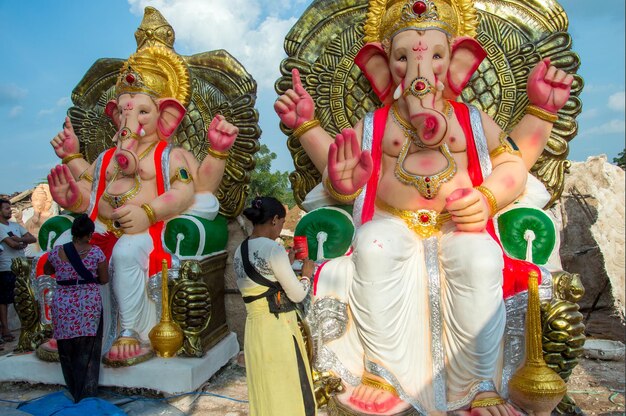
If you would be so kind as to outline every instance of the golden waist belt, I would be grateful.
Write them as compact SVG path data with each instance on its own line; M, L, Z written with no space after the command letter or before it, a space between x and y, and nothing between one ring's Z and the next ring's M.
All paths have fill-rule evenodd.
M376 206L380 209L402 219L410 229L423 238L428 238L439 232L441 226L451 218L451 214L446 212L440 214L433 210L420 209L415 211L398 209L388 204L381 200L377 199L376 202Z

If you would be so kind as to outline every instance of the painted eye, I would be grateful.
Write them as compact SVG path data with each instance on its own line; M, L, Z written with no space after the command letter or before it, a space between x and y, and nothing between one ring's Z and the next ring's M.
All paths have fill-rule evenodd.
M405 62L407 61L407 57L403 55L404 56L402 56L397 60L401 62Z
M442 59L442 58L441 54L437 53L436 52L433 56L433 59Z

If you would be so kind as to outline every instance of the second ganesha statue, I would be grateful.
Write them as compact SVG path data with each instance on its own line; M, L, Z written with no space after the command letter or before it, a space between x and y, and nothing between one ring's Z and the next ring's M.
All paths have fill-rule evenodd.
M52 169L48 178L52 195L60 206L72 212L85 212L97 223L93 242L101 247L109 259L112 273L111 285L119 313L115 340L103 360L113 366L136 364L154 355L148 341L148 333L158 323L158 307L148 293L148 277L159 273L164 258L171 267L171 252L164 248L163 232L164 222L186 212L205 220L215 219L221 207L216 195L224 172L229 151L238 136L238 128L217 113L206 130L207 154L200 162L190 150L173 144L171 138L183 120L192 97L190 69L184 59L171 49L155 41L142 45L122 65L116 80L113 98L107 102L104 111L112 120L116 130L112 140L115 146L104 151L90 164L80 151L80 143L68 116L65 121L64 128L51 142L57 156L62 159L62 164Z

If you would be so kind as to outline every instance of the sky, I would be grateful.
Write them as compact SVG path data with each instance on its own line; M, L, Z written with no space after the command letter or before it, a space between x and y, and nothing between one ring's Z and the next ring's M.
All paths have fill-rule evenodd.
M311 2L307 0L59 0L52 1L35 0L24 1L0 0L0 23L2 30L0 37L0 130L4 132L0 137L0 195L30 189L43 180L58 160L48 142L60 131L67 109L71 106L70 93L98 58L126 58L136 50L134 34L142 19L144 6L157 7L174 28L176 35L175 48L179 54L188 55L218 49L227 49L252 75L258 83L256 106L259 112L259 123L263 133L260 140L279 156L271 165L274 170L293 171L293 164L272 105L277 96L272 85L280 75L279 66L285 55L283 48L284 37ZM574 50L580 57L582 62L579 72L586 83L582 93L583 111L578 118L579 134L570 144L569 160L584 161L590 156L606 154L610 163L625 147L625 43L624 0L603 0L594 4L581 0L560 0L561 4L568 15Z

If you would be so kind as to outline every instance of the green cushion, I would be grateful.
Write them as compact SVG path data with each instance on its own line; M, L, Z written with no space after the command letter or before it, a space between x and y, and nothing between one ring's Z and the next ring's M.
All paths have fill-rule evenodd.
M498 216L498 226L501 242L507 254L512 257L526 261L527 242L524 237L527 230L533 231L535 235L535 239L532 244L532 259L535 264L542 265L546 263L555 247L556 243L556 228L549 216L539 209L533 208L514 208Z
M324 253L324 257L328 259L337 257L345 254L350 247L354 236L355 230L354 224L350 215L343 209L335 207L320 207L306 214L298 223L295 230L294 236L307 236L309 258L313 260L317 260L318 243L317 238L318 233L322 231L327 233L327 240L323 243Z
M77 214L64 214L54 216L46 220L42 225L37 236L39 244L43 251L48 251L54 246L57 239L65 232L71 232L72 223Z
M219 215L212 221L197 216L189 215L181 215L172 219L167 222L164 233L164 243L168 250L173 253L182 258L189 257L202 257L225 249L228 238L227 220L224 216Z

